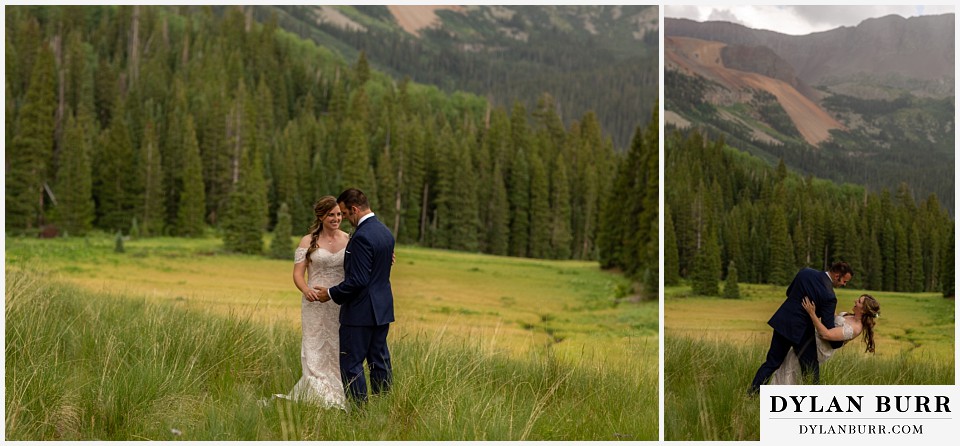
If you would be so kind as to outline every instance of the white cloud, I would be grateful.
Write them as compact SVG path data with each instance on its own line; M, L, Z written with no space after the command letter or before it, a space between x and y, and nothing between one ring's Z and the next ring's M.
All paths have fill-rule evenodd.
M809 5L795 6L749 5L713 6L679 6L665 5L664 10L664 17L685 18L698 21L719 20L737 23L756 29L764 29L792 35L801 35L828 30L844 26L855 26L867 18L874 18L894 14L906 17L934 14L953 13L955 8L951 5L913 5L901 6L889 5L867 6L813 6Z

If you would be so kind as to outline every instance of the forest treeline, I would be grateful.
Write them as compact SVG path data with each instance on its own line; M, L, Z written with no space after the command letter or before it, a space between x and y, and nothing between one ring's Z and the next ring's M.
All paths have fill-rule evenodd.
M719 281L733 271L740 282L788 285L799 268L807 266L824 270L836 261L847 261L856 272L848 286L873 290L915 292L943 292L946 297L954 294L954 221L933 193L918 203L907 185L903 184L893 193L885 189L878 193L871 193L861 186L833 182L788 172L782 160L775 169L756 157L726 146L723 139L709 140L696 130L685 135L675 131L665 140L664 282L677 285L682 277L689 280L697 294L719 295Z
M275 20L256 23L247 9L227 8L221 16L208 7L78 6L6 7L6 233L34 233L54 225L62 234L79 235L95 229L144 236L198 236L214 228L232 252L261 253L263 231L277 229L300 236L313 221L312 204L318 198L355 186L367 192L377 213L401 243L522 257L600 260L605 267L620 267L636 278L656 277L657 115L653 115L645 131L640 124L628 153L617 154L592 111L565 127L550 94L543 92L535 109L491 107L485 99L465 93L443 94L438 88L392 79L371 69L364 55L349 64L329 50L279 29ZM643 224L603 215L603 210L646 218Z

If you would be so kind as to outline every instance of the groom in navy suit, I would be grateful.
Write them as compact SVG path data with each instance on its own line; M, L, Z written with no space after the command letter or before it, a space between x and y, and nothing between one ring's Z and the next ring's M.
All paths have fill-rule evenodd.
M835 326L834 317L837 301L833 288L842 287L852 278L853 270L846 262L837 262L827 271L820 271L809 268L805 268L798 272L786 292L786 299L767 323L775 330L765 361L759 368L752 382L750 392L759 394L760 388L781 365L792 347L797 354L803 375L813 372L813 383L819 383L819 366L814 327L808 315L801 305L802 300L805 296L810 298L816 306L817 315L829 330ZM843 343L833 343L834 348L839 348Z
M359 403L367 400L367 393L363 364L365 359L370 370L371 389L374 394L389 390L392 382L392 368L386 340L390 323L394 321L393 296L390 281L390 276L395 240L388 228L378 220L370 208L367 197L359 189L346 189L337 199L341 211L355 229L346 247L344 258L344 281L328 289L319 288L320 301L324 302L331 299L340 306L340 361L341 375L350 396Z

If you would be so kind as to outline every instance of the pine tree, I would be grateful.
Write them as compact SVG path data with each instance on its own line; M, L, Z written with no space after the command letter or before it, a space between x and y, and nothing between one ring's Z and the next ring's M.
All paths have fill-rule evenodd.
M735 264L732 260L728 266L728 271L724 286L723 295L724 298L733 299L740 299L740 293L738 284L737 271Z
M897 282L896 261L896 252L895 231L893 223L887 218L882 229L880 242L881 258L883 259L882 290L889 291L895 291Z
M671 286L679 284L680 279L679 270L679 263L676 234L669 206L670 205L666 205L664 211L664 255L664 284Z
M598 213L600 206L599 182L597 168L593 163L589 163L583 172L582 187L582 197L577 199L583 205L579 212L572 212L575 226L579 235L575 247L576 257L582 260L594 260L598 257L596 248ZM575 193L575 197L581 193Z
M17 119L16 127L10 148L7 152L8 165L5 194L6 231L35 228L42 224L44 220L45 197L44 186L51 180L49 169L54 146L55 113L57 102L55 94L57 83L54 73L55 65L53 54L46 45L42 45L37 54L37 61L33 65L29 86Z
M862 286L867 289L880 290L883 286L883 260L881 256L880 246L878 242L878 236L877 231L874 227L864 241L864 249L863 253L864 263L864 270L862 273Z
M544 146L550 150L561 147L566 136L562 120L556 109L557 107L553 97L549 93L544 93L538 98L537 105L537 109L532 113L538 128L538 132L544 135ZM539 154L543 157L547 156L544 152Z
M299 208L309 207L308 203L299 202L298 172L299 172L296 153L299 148L309 144L300 129L298 121L288 121L277 143L271 145L271 152L269 157L270 163L271 190L270 201L272 215L277 215L278 208L280 203L286 203L295 210ZM299 221L311 220L305 215ZM310 163L308 158L302 162ZM308 174L305 178L309 178Z
M399 231L396 237L400 243L410 243L419 242L421 235L420 228L425 183L424 151L422 131L419 125L414 125L415 120L411 119L398 128L398 140L401 144L403 156L402 162L403 166L403 181L399 182L402 192L403 202L407 204L402 209L403 216Z
M943 296L951 298L955 295L955 232L952 225L947 228L948 234L948 239L947 248L943 249L942 253L943 259L941 263L942 267L941 277L942 288L941 288Z
M716 234L711 230L707 230L703 237L703 242L701 248L697 253L694 265L694 271L692 277L692 290L694 294L710 296L714 296L719 295L719 281L721 270L719 248Z
M163 182L164 178L162 158L153 123L148 123L145 129L145 134L143 138L143 145L139 152L139 172L137 177L142 191L142 199L138 205L138 214L142 223L141 234L146 237L162 235L165 224L165 206Z
M650 271L659 271L659 223L659 191L660 187L659 178L659 127L658 108L654 106L654 111L643 135L643 150L640 167L641 171L636 188L637 194L642 195L642 210L635 235L634 243L640 251L640 268ZM647 230L642 230L645 225Z
M260 254L263 248L262 233L268 221L267 190L259 144L260 140L256 114L253 109L253 101L245 94L241 83L237 99L238 105L235 109L237 126L230 130L237 133L235 147L240 156L236 175L237 181L227 200L226 210L222 223L225 247L227 251L250 254Z
M166 120L166 130L161 147L160 156L162 160L163 174L164 222L172 226L177 225L180 205L179 201L183 193L183 186L184 162L186 158L185 149L187 144L186 135L186 121L188 114L187 93L182 81L178 76L172 87L172 96L170 110Z
M206 96L209 105L204 114L198 116L198 145L201 151L201 159L203 163L203 176L205 180L205 188L206 204L205 217L210 224L214 225L218 224L218 216L224 211L227 196L232 187L231 151L227 139L227 109L228 101L222 89L212 89Z
M369 64L366 56L365 51L361 50L358 57L354 70L355 75L357 80L357 85L362 86L367 83L370 79L371 75Z
M529 256L535 258L547 258L550 251L550 231L551 225L549 207L550 203L548 179L546 171L540 157L535 154L530 157L531 174L530 179L530 245Z
M940 253L942 248L943 240L939 202L935 194L932 194L923 205L923 219L925 222L921 242L923 262L924 281L923 290L927 292L940 291L940 286L939 282L940 278L939 273L941 257Z
M108 128L104 131L102 141L99 145L101 149L97 155L95 165L94 193L97 198L97 227L112 231L127 229L137 203L137 196L129 187L135 183L133 176L135 171L132 142L129 133L125 115L122 111L114 111ZM125 110L125 103L120 99L115 102L118 110Z
M398 204L398 198L397 170L389 147L385 147L384 151L380 156L376 171L376 175L378 199L380 205L377 209L377 217L394 233L396 233L399 225Z
M487 204L487 208L486 215L488 219L487 235L488 243L488 252L495 255L507 255L509 247L509 234L508 193L499 163L495 163L492 176L492 186L493 190L491 194L492 199Z
M580 212L573 212L577 257L583 260L595 260L599 254L597 246L601 237L600 218L601 207L606 205L602 189L609 168L616 169L617 159L600 154L603 143L599 122L593 112L588 112L583 116L579 125L579 134L577 138L570 138L570 142L577 142L576 157L572 162L576 171L581 171L583 176L576 189L574 208Z
M248 254L260 254L263 248L262 243L262 232L267 210L257 195L264 193L264 189L257 186L263 183L262 171L259 160L249 158L255 158L254 154L244 155L243 166L239 181L234 191L229 195L226 212L223 218L222 226L224 235L224 243L226 251Z
M910 279L908 283L908 291L915 292L919 292L923 291L924 279L922 248L920 245L920 236L918 230L910 230L908 249L910 270Z
M510 255L518 257L524 257L528 256L530 225L529 209L530 203L530 173L525 152L521 150L517 154L511 167L511 173L509 181L510 229Z
M624 161L622 166L617 169L615 180L614 190L604 197L601 202L599 216L597 224L596 245L601 268L612 268L622 264L624 247L623 243L626 238L625 228L622 222L628 212L619 213L620 206L617 196L626 193L628 186L625 182L629 175L624 172L629 161ZM629 219L636 218L630 214Z
M480 224L475 180L476 176L467 149L463 143L456 143L452 146L451 161L451 173L455 176L449 184L453 187L448 191L446 223L444 225L444 231L448 236L448 245L451 249L475 252L478 248L478 236ZM438 194L445 192L439 189Z
M76 120L69 112L64 134L64 143L61 150L60 167L57 176L57 187L58 205L56 209L57 221L62 230L74 235L83 235L91 229L95 214L95 206L92 194L92 171L91 156L93 135L95 131L92 114L82 104Z
M651 155L646 143L641 126L636 127L630 150L614 184L613 196L619 196L624 203L623 214L619 215L619 229L622 239L618 244L622 246L619 257L616 261L624 270L628 274L635 277L646 265L646 255L645 251L646 241L649 237L649 222L656 217L656 203L651 204L648 197L647 183L650 179L651 172L648 172L646 164ZM620 180L621 175L624 179Z
M555 160L555 166L550 173L551 196L550 205L552 214L551 243L552 258L559 259L569 259L571 255L571 244L572 240L571 229L571 198L569 181L567 171L567 161L561 153Z
M292 232L292 224L290 212L286 203L281 203L278 209L276 221L278 221L274 227L274 236L269 247L270 257L278 259L286 259L290 257L292 246L290 235Z
M370 201L371 209L378 209L375 204L376 194L375 183L369 157L369 151L362 127L357 123L351 122L344 126L349 137L344 149L345 153L344 163L341 170L342 176L342 181L337 190L344 190L348 188L356 188L364 192Z
M184 146L183 150L184 156L183 164L184 170L182 175L183 187L179 203L177 226L179 234L183 236L194 237L203 235L205 207L206 201L201 161L193 117L188 115L186 122L186 133L184 137Z
M895 291L909 291L910 287L910 258L908 248L908 241L905 229L899 222L894 222L895 246L895 263L894 261L896 276Z
M770 266L771 266L769 279L770 283L781 285L788 285L792 279L795 272L793 267L794 261L793 248L787 228L785 212L781 206L775 206L771 209L770 244Z

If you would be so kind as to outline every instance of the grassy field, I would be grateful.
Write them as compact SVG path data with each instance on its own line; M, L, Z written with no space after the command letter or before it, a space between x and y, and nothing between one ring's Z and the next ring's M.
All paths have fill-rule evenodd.
M691 295L689 287L672 287L665 290L664 312L665 436L666 440L759 440L759 402L745 393L766 352L773 330L765 323L784 299L785 287L741 284L742 299L732 300ZM829 385L896 384L954 384L954 301L933 293L893 293L867 291L881 302L881 316L876 327L876 354L864 353L864 345L859 337L838 351L830 361L821 367L821 383ZM839 289L838 294L838 311L848 311L863 290Z
M236 439L411 440L444 439L497 440L545 439L648 440L657 439L657 303L618 299L628 287L622 277L601 271L593 263L536 261L400 247L392 281L396 297L397 322L390 328L396 380L394 392L372 401L364 411L324 411L284 401L260 408L258 399L289 390L299 377L299 295L291 281L292 261L222 254L219 240L150 239L126 242L126 253L116 254L109 236L50 240L6 238L6 439Z

